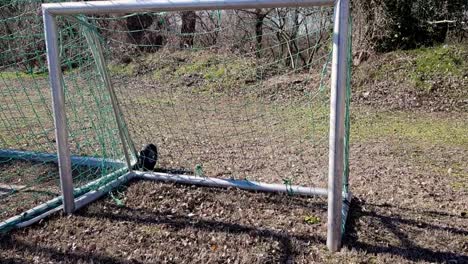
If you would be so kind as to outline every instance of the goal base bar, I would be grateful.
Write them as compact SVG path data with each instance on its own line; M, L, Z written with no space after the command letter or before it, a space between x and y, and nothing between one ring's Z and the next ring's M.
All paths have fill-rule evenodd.
M75 198L75 210L78 210L95 201L108 193L114 189L120 186L125 184L133 178L134 178L134 175L130 173L127 173L114 180L102 186L95 190L92 190L79 197ZM23 222L16 224L16 228L21 228L29 226L39 221L56 212L63 211L63 204L59 206L43 213L35 217Z
M136 171L128 172L105 184L96 189L93 189L75 198L75 208L79 209L97 200L119 186L123 185L133 179L149 180L210 187L227 188L235 188L243 190L276 193L284 193L292 195L305 196L327 196L327 190L323 188L315 188L283 184L271 184L245 180L221 179L209 177L204 177L185 175L154 172ZM0 223L0 231L7 231L13 228L22 228L36 223L52 214L63 210L62 197L60 196L37 206L21 214ZM92 182L78 189L74 189L76 194L82 190L88 189L100 181L112 178L122 173L126 169L122 169ZM34 216L27 220L28 215Z
M59 196L52 199L22 213L0 222L0 233L7 232L11 229L28 226L35 223L53 213L61 210L55 210L58 208L63 209L62 196ZM89 202L91 202L99 198L113 189L108 187L117 187L122 184L131 179L134 175L127 172L127 168L123 168L108 174L96 180L90 182L85 185L75 189L74 192L79 197L74 199L77 206L77 208L86 205L80 202L81 197L88 196L99 191L101 195ZM99 186L100 182L104 184L95 190L94 186ZM104 188L107 192L101 192ZM121 180L125 177L125 181ZM103 183L107 181L107 185ZM118 177L119 175L123 176Z
M0 158L22 160L48 163L46 162L58 163L58 159L57 154L36 152L16 150L10 150L0 149ZM82 156L71 156L72 165L80 166L95 167L101 167L101 166L117 168L122 168L127 166L125 162L106 158L102 158Z
M135 171L134 174L141 179L175 183L210 187L231 188L235 188L243 190L265 192L286 193L291 195L308 196L327 196L327 189L323 188L316 188L285 184L270 184L246 180L224 179L176 174L153 172L149 172Z

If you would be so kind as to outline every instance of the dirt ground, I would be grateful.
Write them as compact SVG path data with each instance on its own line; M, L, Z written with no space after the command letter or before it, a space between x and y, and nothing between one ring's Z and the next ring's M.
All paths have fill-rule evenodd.
M235 190L209 189L149 182L133 182L126 188L113 193L125 202L123 207L117 206L113 199L107 198L89 206L72 217L55 216L27 229L19 230L2 237L0 259L5 263L238 263L405 263L409 262L430 263L468 263L468 253L467 191L463 188L454 190L452 179L412 164L411 159L416 150L401 151L393 144L376 142L368 145L355 145L352 149L352 189L355 195L353 200L342 251L334 255L328 253L324 244L326 239L326 200L318 198L302 198L284 195L253 193ZM421 155L437 155L434 160L463 160L466 150L429 149L417 150ZM318 221L305 221L309 217Z
M396 113L357 104L353 105L350 161L352 201L343 248L339 253L331 254L326 250L326 199L248 192L232 189L226 190L173 185L153 182L135 181L70 216L55 215L31 227L0 235L0 263L412 263L468 263L468 149L466 113L428 113L405 111ZM265 89L268 96L231 91L205 90L207 81L192 75L185 76L161 86L154 85L155 78L124 78L124 84L133 96L119 94L127 121L137 145L154 141L160 148L160 168L194 170L195 165L202 165L204 175L226 178L243 178L280 183L286 179L298 184L326 187L328 117L310 114L328 112L328 106L316 96L312 106L294 97L269 98L284 86L276 81L272 90ZM299 96L308 89L307 84L294 83Z

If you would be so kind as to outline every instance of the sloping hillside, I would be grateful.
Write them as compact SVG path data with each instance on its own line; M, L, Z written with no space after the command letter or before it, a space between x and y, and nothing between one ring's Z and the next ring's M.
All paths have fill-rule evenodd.
M456 111L464 112L468 111L468 47L461 45L445 45L432 48L427 48L408 51L398 51L373 57L354 69L353 94L355 102L366 105L384 107L395 110L414 109L420 109L426 111Z

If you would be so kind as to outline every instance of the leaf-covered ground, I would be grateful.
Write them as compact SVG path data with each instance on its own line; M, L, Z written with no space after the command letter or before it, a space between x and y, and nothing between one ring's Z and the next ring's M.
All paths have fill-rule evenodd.
M246 192L233 189L213 189L140 181L133 182L117 191L71 216L56 215L28 228L2 235L0 242L0 263L410 263L468 263L468 123L468 115L461 104L466 90L457 86L456 95L443 93L437 85L429 89L425 84L413 82L417 76L435 73L424 65L418 66L400 86L393 82L386 86L377 72L369 71L377 85L362 82L359 75L367 69L365 65L356 70L356 87L353 99L350 165L351 190L354 194L342 251L333 255L326 250L326 199ZM208 176L247 178L278 182L287 179L299 184L326 186L328 117L315 115L327 111L326 100L311 106L302 101L301 96L312 91L309 84L317 80L305 82L299 74L281 78L269 77L253 92L238 92L230 87L251 82L251 74L244 74L245 79L232 78L223 83L224 71L237 72L249 64L239 60L227 68L215 67L210 59L182 61L189 64L176 70L170 61L153 68L151 62L141 65L114 67L113 72L121 77L117 86L133 92L133 104L122 102L129 126L134 127L133 138L140 143L154 140L161 149L160 168L180 168L191 170L199 163ZM417 105L404 100L414 92L420 98L432 98ZM463 73L451 67L448 74L459 81ZM409 65L417 64L421 54L415 52ZM388 62L386 68L401 64ZM389 87L401 87L397 92ZM310 126L309 120L315 120L314 126ZM440 103L437 98L445 95Z

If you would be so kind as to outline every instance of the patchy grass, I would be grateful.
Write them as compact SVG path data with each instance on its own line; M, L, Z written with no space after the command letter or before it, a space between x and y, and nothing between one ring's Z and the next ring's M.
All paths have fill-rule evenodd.
M426 88L432 81L438 77L454 77L463 78L468 70L468 48L463 45L445 45L441 46L404 51L397 51L385 54L378 60L379 64L373 66L371 70L364 65L365 74L368 79L370 76L373 81L385 80L392 76L399 77L398 79L403 81L409 79L416 88Z
M148 65L153 65L154 70L151 77L157 81L175 85L185 85L191 88L193 92L217 92L224 91L238 87L244 87L247 81L255 80L255 75L254 60L237 56L215 54L205 52L179 51L172 54L164 54L159 56L153 55L144 59L144 63Z
M465 115L447 117L429 113L418 113L402 111L394 112L381 112L371 111L366 108L354 107L351 111L351 142L364 142L378 139L385 140L397 140L401 142L417 144L460 147L468 149L468 126ZM289 136L300 137L307 139L327 138L328 134L329 124L328 105L323 105L314 107L297 105L277 106L275 107L271 106L265 109L268 115L278 115L283 122L281 125L281 132Z
M315 142L328 138L329 126L328 112L329 108L327 104L312 106L300 105L289 105L283 106L279 105L275 106L273 105L266 108L266 113L271 116L277 116L282 122L278 124L280 128L278 132L286 135L289 137L300 138L304 140L312 140Z
M144 96L139 96L133 99L133 100L137 105L142 106L164 106L171 107L175 105L175 101L170 98L166 98L150 97L143 95Z
M424 48L407 51L398 51L374 56L358 67L353 70L353 99L362 104L388 109L409 110L441 111L448 112L453 111L464 112L468 110L466 99L468 95L468 49L465 45L446 45L429 48Z
M108 65L109 71L112 74L124 76L132 76L136 74L136 71L137 65L133 63L125 64L116 64L112 63Z
M20 72L2 71L4 72L0 72L0 79L9 80L26 79L30 79L43 77L47 77L48 76L48 72L32 73Z
M453 178L454 178L454 183L453 181L452 186L454 189L463 190L467 190L468 188L468 170L466 166L466 164L462 164L458 162L450 164L450 165L449 169L441 171L441 174L445 173L449 176Z
M351 111L351 142L363 142L376 140L391 141L397 140L404 143L442 146L447 147L459 147L468 149L468 124L464 116L451 117L449 118L428 113L398 112L369 112L364 108L355 107ZM294 137L300 137L308 140L313 139L327 138L329 126L328 111L328 105L313 108L306 106L289 105L284 107L270 107L266 109L269 115L279 115L283 121L281 125L281 132ZM453 169L453 174L456 174L457 169Z
M468 126L466 115L458 115L442 116L431 113L405 112L401 111L395 112L377 112L373 111L367 112L366 110L357 108L352 112L351 129L351 142L386 142L394 148L397 156L403 155L408 162L421 169L452 180L450 186L455 190L463 190L468 188L468 169L459 156L468 150ZM448 153L453 156L449 157L445 157L440 153Z
M463 78L468 70L468 64L466 60L468 56L468 49L463 45L455 45L451 46L445 45L432 48L422 48L409 52L410 55L414 56L413 60L414 60L410 76L416 87L425 90L431 90L433 87L433 80L439 77L450 77L450 76Z
M468 148L468 124L462 117L458 118L450 118L438 117L432 114L405 112L368 112L357 110L352 113L352 123L351 140L387 139L397 139L420 144L433 144L453 146L462 146Z
M175 71L175 76L181 76L195 74L201 74L205 80L216 80L235 77L239 78L241 74L248 72L253 73L253 63L251 60L239 57L232 57L225 55L221 56L202 54L195 54L188 63L184 64ZM241 77L247 77L246 75Z
M384 142L389 142L390 147L395 156L400 156L402 160L409 163L415 168L421 171L424 171L424 178L426 178L428 174L436 175L439 179L445 179L452 190L461 191L468 189L468 167L464 159L468 150L467 145L455 146L457 145L435 144L422 143L418 141L412 142L407 142L400 140L393 140L389 138L383 138Z

